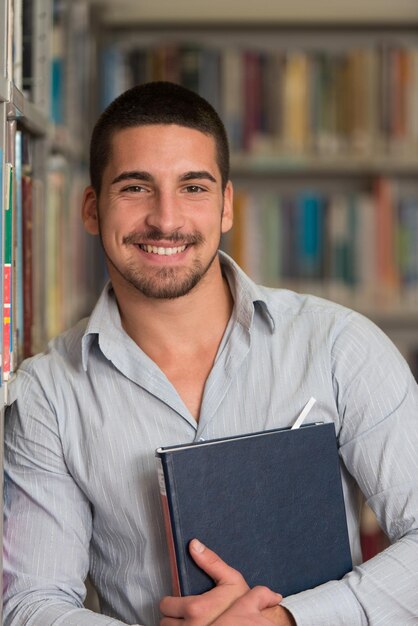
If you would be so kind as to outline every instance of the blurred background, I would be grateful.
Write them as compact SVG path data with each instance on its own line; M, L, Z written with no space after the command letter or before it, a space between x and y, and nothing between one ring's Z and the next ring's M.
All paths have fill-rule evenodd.
M227 127L232 149L232 178L236 188L235 229L221 244L257 282L316 293L359 309L377 322L394 340L416 371L418 340L418 12L416 0L350 0L227 2L156 1L3 0L4 24L12 36L5 39L3 68L6 82L13 86L4 104L15 109L4 129L4 163L21 161L17 190L31 186L33 220L31 337L25 341L28 350L38 351L47 339L89 311L104 280L102 263L95 243L80 232L75 247L73 234L79 231L78 199L86 180L87 144L93 122L106 105L127 87L144 81L163 79L181 83L203 94L218 110Z
M83 233L79 216L81 194L88 181L87 162L89 134L96 117L112 99L134 84L160 79L178 82L199 92L213 104L225 122L232 148L232 179L236 188L235 229L221 244L257 282L320 294L369 315L394 341L418 374L418 5L416 0L265 0L252 1L120 0L0 0L0 133L3 210L1 239L3 262L1 288L4 322L2 330L2 383L4 388L22 358L42 350L48 339L90 312L106 277L98 242ZM386 543L366 510L363 526L364 552L368 558Z

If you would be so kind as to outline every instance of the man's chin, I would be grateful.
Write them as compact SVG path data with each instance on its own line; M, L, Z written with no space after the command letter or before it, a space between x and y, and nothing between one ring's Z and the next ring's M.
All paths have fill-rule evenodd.
M129 280L132 286L134 287L145 296L149 298L161 300L166 299L174 299L186 296L191 292L200 281L203 276L203 273L195 273L182 280L177 277L170 276L162 277L160 276L153 279L141 280L137 278Z

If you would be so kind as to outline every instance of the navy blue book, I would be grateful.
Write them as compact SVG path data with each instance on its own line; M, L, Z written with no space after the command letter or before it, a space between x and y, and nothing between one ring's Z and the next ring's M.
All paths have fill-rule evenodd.
M156 451L172 578L174 595L201 594L214 586L213 582L189 557L188 544L192 538L197 538L214 551L230 565L242 573L250 587L264 585L286 596L317 586L328 581L342 578L352 567L334 423L322 424L309 424L298 429L281 429L179 446L161 448Z

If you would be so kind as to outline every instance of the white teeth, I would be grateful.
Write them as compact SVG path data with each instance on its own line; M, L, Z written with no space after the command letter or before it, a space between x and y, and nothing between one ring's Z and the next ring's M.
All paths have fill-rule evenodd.
M166 248L142 244L140 244L141 249L142 249L148 253L151 253L159 255L171 255L183 252L186 248L186 245L175 247Z

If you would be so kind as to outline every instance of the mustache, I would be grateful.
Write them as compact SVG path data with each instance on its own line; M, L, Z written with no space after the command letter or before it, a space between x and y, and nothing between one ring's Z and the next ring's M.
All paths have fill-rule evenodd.
M188 233L190 234L176 232L166 233L158 229L149 229L149 230L142 232L135 231L123 237L122 244L145 244L165 240L163 241L182 245L193 244L202 244L205 240L202 234L198 232Z

